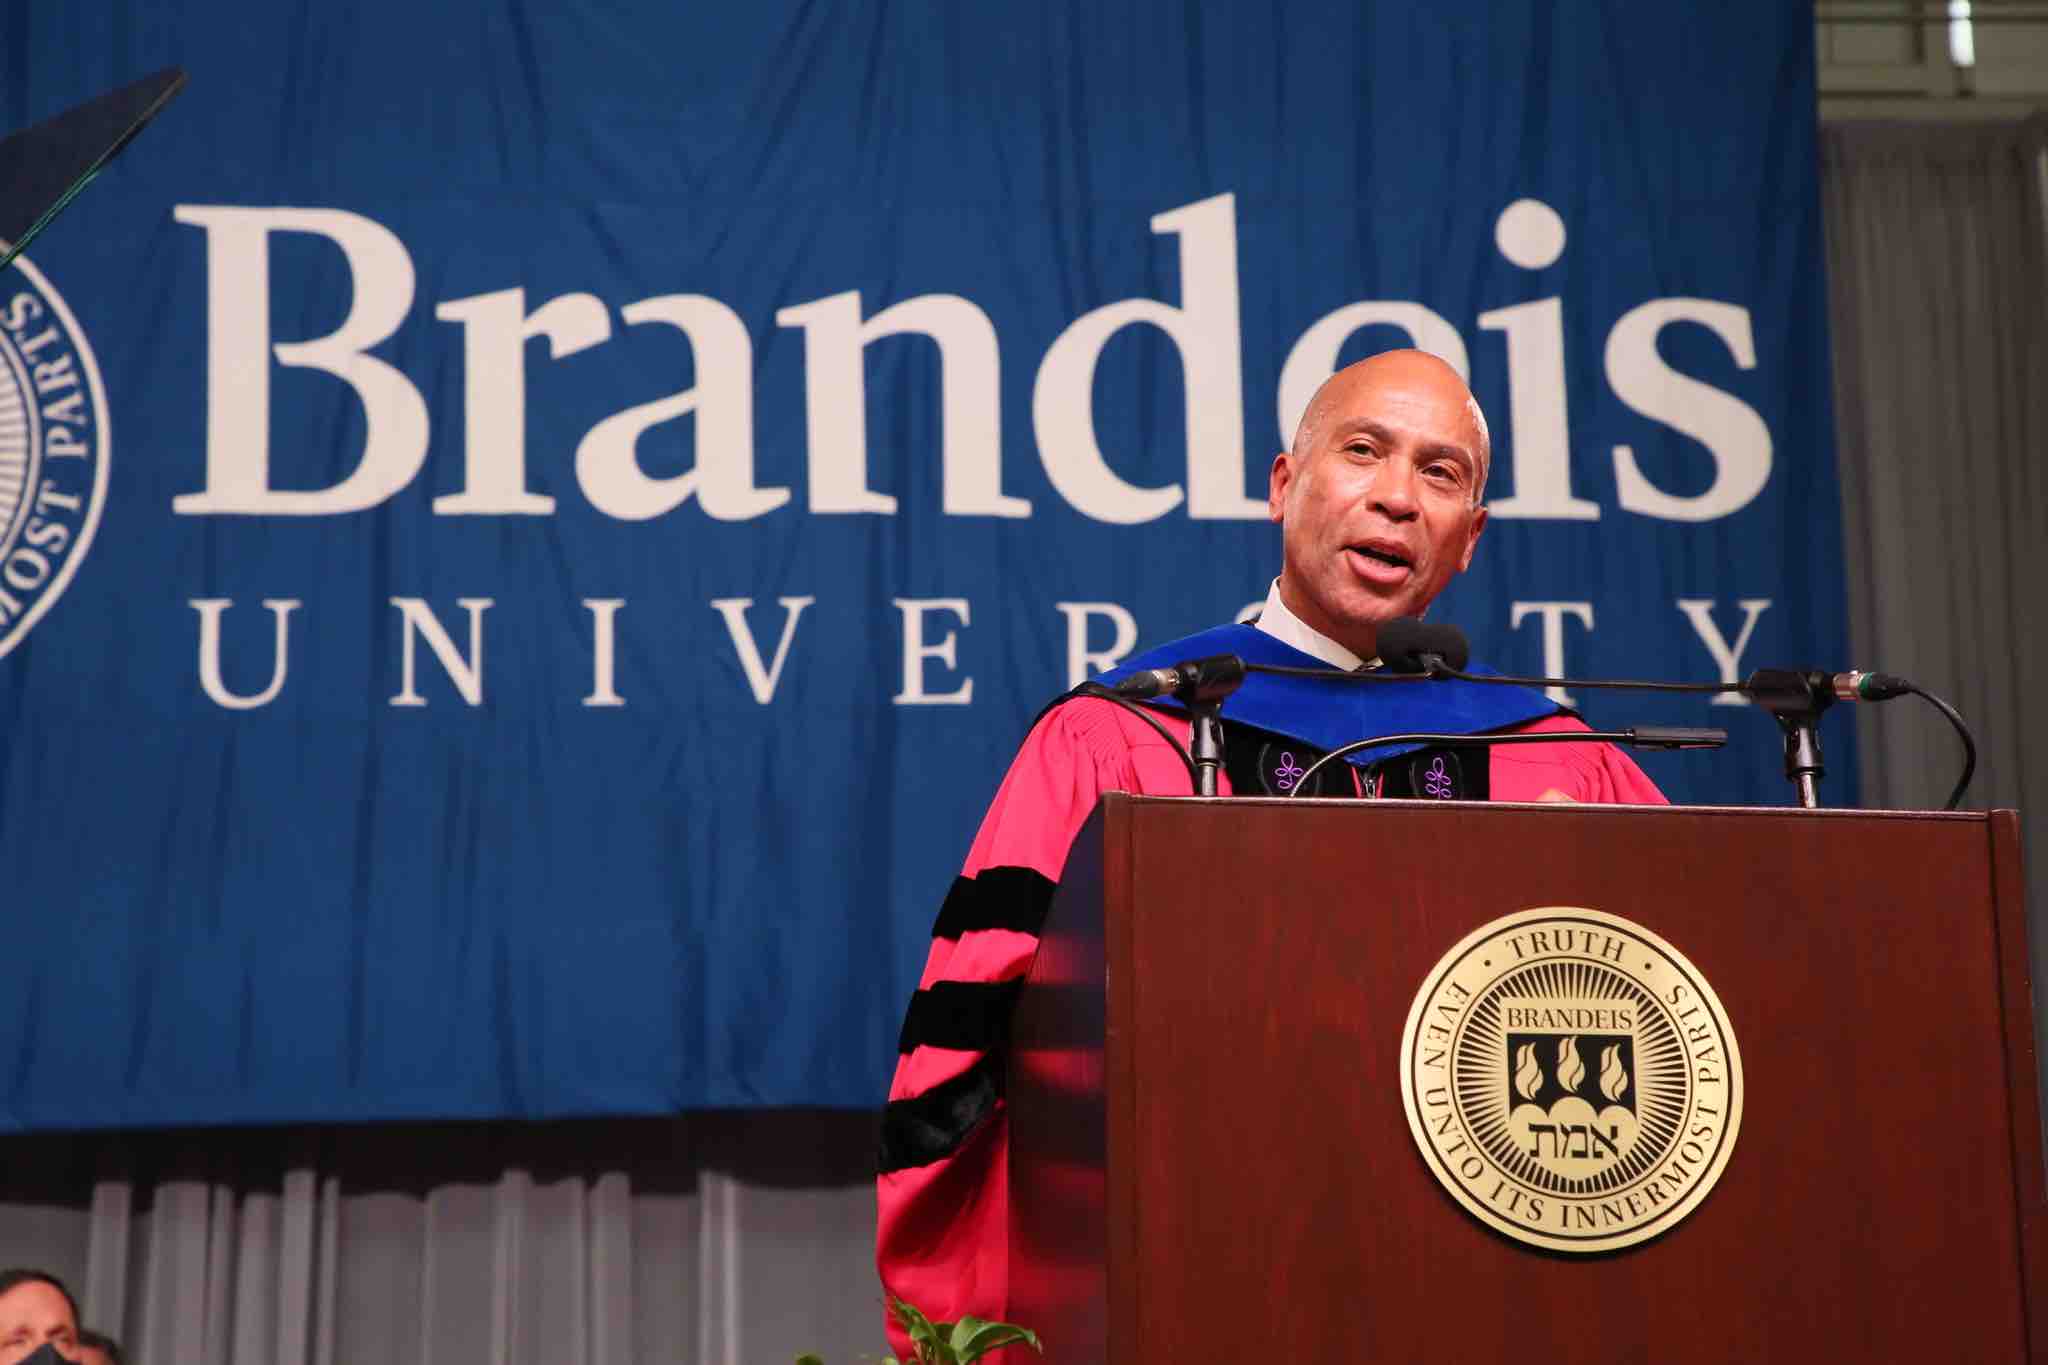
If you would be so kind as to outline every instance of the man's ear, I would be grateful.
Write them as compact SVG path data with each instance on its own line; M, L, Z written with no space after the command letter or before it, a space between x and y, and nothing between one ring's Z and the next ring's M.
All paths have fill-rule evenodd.
M1461 573L1467 569L1472 559L1481 534L1488 520L1488 509L1482 505L1475 510L1463 555L1459 567Z
M1284 519L1284 507L1286 491L1294 475L1291 454L1283 451L1275 456L1269 474L1269 497L1268 502L1269 520L1280 524Z

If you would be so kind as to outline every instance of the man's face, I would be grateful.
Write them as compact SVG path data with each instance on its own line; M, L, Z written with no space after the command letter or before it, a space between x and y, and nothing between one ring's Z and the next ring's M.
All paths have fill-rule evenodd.
M76 1359L80 1365L113 1365L111 1357L103 1350L95 1346L81 1344L76 1350Z
M1312 403L1295 450L1277 456L1270 475L1269 516L1283 525L1282 600L1305 623L1367 658L1375 655L1379 626L1400 615L1420 615L1455 575L1468 567L1487 514L1475 501L1482 483L1485 440L1463 381L1439 360L1414 352L1394 352L1361 362L1333 377Z
M26 1282L0 1295L0 1365L15 1365L46 1343L52 1344L66 1359L77 1359L77 1324L67 1299L54 1286L40 1282Z

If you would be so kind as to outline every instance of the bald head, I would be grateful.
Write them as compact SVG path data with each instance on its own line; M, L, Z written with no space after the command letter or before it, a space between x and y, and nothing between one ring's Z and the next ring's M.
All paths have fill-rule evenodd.
M1385 353L1349 366L1323 384L1307 407L1291 450L1276 456L1269 480L1269 516L1282 525L1283 564L1278 586L1282 602L1301 622L1367 660L1375 654L1379 627L1393 618L1423 614L1451 580L1468 567L1488 513L1481 500L1491 452L1484 420L1461 376L1437 357L1410 350Z
M1478 471L1471 501L1480 502L1490 468L1490 433L1483 413L1462 376L1446 362L1429 353L1409 348L1379 353L1341 369L1322 384L1313 395L1295 431L1290 453L1299 460L1309 452L1333 417L1371 405L1379 392L1391 389L1410 389L1438 395L1461 406L1470 421L1462 435Z

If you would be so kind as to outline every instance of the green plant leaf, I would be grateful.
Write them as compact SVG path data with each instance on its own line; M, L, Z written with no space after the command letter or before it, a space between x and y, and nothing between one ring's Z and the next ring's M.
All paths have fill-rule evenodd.
M946 1335L951 1324L934 1324L923 1312L904 1300L891 1296L889 1300L892 1311L918 1350L919 1359L937 1365L941 1358L939 1352L946 1349Z
M948 1348L957 1356L976 1332L984 1326L983 1320L970 1315L963 1315L954 1326L948 1336Z
M976 1321L974 1332L964 1333L956 1329L951 1342L961 1365L968 1365L983 1355L1002 1347L1021 1342L1030 1346L1033 1350L1044 1354L1039 1339L1032 1331L1012 1324ZM960 1327L965 1328L968 1320L963 1319Z
M795 1357L795 1365L825 1365L821 1358L814 1354L804 1353Z

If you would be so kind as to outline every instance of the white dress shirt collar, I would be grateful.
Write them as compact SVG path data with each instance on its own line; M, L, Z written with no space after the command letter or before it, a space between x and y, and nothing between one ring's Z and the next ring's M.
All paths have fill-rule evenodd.
M1264 608L1256 623L1256 628L1283 642L1332 666L1347 671L1355 671L1366 662L1342 644L1324 635L1302 621L1286 607L1281 596L1278 577L1272 583Z

